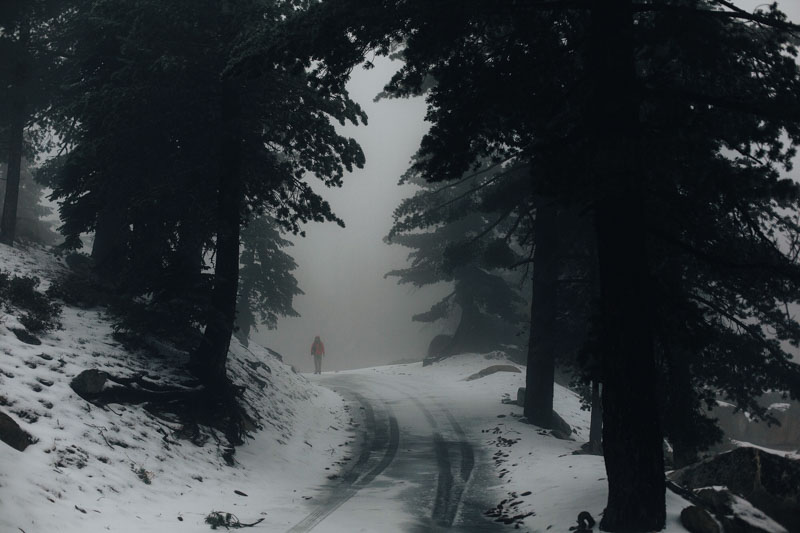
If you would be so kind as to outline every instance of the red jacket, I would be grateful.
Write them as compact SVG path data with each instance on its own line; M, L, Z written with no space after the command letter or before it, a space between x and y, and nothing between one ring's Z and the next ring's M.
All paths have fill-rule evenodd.
M325 354L325 350L323 342L321 340L319 341L314 341L311 348L311 354L314 355L323 355Z

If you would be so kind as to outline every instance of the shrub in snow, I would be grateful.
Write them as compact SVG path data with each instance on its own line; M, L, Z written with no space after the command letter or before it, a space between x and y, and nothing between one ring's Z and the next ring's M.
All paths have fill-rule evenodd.
M39 332L60 327L61 306L52 301L45 295L36 290L40 283L39 277L31 276L11 276L7 273L0 271L0 299L6 302L6 309L12 313L14 308L23 310L24 314L17 319L30 332Z

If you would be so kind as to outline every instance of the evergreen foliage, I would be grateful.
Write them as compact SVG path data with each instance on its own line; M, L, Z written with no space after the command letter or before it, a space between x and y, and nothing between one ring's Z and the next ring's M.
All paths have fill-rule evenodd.
M294 297L303 293L292 273L297 267L296 261L282 249L291 246L291 242L283 238L280 230L275 221L265 216L252 219L242 230L242 249L240 259L240 279L237 306L236 335L246 347L250 331L257 328L257 324L261 324L270 329L276 329L278 317L298 317L299 315L292 305Z
M409 283L418 288L441 282L452 282L454 290L425 312L414 315L412 320L424 322L437 322L460 310L459 323L448 345L436 356L446 356L466 352L485 352L498 349L506 350L512 357L520 357L515 346L523 318L523 299L504 270L519 261L519 253L512 249L513 223L508 214L498 214L502 207L507 212L515 209L517 200L486 183L497 179L493 175L508 169L490 169L466 176L455 186L442 187L414 178L421 189L414 196L403 201L395 212L395 223L386 241L410 248L408 267L391 271L385 275L397 277L400 283ZM482 194L475 194L473 189L480 190Z
M162 2L147 0L111 1L98 0L81 3L60 38L74 58L53 121L69 150L42 172L60 203L67 248L80 247L82 234L94 231L93 256L98 274L115 291L134 297L143 296L148 307L168 304L175 320L189 327L206 324L206 336L216 335L215 346L195 361L216 360L213 379L222 379L228 340L232 331L237 285L239 227L253 213L267 212L281 228L297 233L301 223L311 220L340 222L310 186L306 175L315 174L327 186L340 186L344 170L363 165L364 157L357 143L338 134L330 121L364 122L365 115L343 90L344 78L332 77L303 58L291 58L258 77L237 76L233 70L242 57L272 44L282 23L297 14L292 3L257 0L245 2ZM213 258L214 274L205 273L209 253Z
M28 331L36 333L60 327L61 306L52 301L50 297L36 290L40 283L39 278L32 276L12 276L0 270L0 299L6 307L11 306L24 310L24 314L19 317L19 321Z

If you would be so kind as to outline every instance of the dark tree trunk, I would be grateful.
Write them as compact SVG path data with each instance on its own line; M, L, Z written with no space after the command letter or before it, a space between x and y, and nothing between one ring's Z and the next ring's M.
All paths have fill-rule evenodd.
M202 277L204 261L203 257L204 245L202 234L202 223L196 218L188 217L181 221L177 229L178 241L167 271L167 282L164 289L159 297L164 301L179 300L193 302L197 305L203 305L207 292L203 286L203 281Z
M446 355L450 356L457 354L469 352L482 352L487 347L486 342L487 337L482 327L485 320L468 290L458 292L456 297L456 301L460 308L461 312L458 325L454 333Z
M555 361L555 340L558 266L557 262L558 240L558 208L551 200L540 200L536 210L534 244L531 319L530 336L528 350L524 414L530 422L540 427L553 428L553 400Z
M255 322L255 316L250 307L250 300L253 290L253 280L248 278L246 279L240 279L240 283L237 304L236 336L245 348L249 345L249 334ZM245 249L241 255L240 264L251 267L255 264L255 252L251 249ZM253 273L250 273L251 278Z
M106 199L103 206L98 214L91 256L94 262L95 271L103 282L115 284L127 261L128 231L124 194L112 185L110 193Z
M10 126L10 132L5 194L3 207L2 224L0 228L0 242L12 246L15 239L21 170L25 116L24 103L20 100L13 105L13 114Z
M240 215L242 197L241 156L241 104L238 88L232 80L224 80L221 109L222 119L220 162L220 180L218 194L216 257L213 286L204 334L200 344L193 354L191 364L193 370L208 387L215 389L227 387L226 362L235 322L239 268Z
M0 242L12 246L16 236L16 229L19 193L25 126L27 119L27 109L24 91L24 87L27 76L27 66L24 59L27 46L30 36L30 29L27 24L23 24L20 30L20 35L18 44L21 51L20 58L15 65L15 84L12 91L11 117L9 127L9 139L6 184L2 218L0 222Z
M645 241L642 180L638 159L638 104L633 57L633 26L630 0L609 0L593 4L588 54L593 93L588 125L594 153L591 162L597 188L595 210L602 324L600 335L603 394L603 447L609 487L608 502L600 526L602 530L620 532L658 531L665 526L665 485L662 440L656 389L657 374L653 349L653 334L647 295L649 273Z
M662 437L657 406L656 374L648 312L643 293L646 289L644 249L641 235L633 242L623 242L622 235L631 236L632 222L625 213L632 208L626 201L598 208L599 253L603 325L601 333L602 364L604 384L603 405L603 446L609 486L609 497L601 528L608 531L650 531L663 529L665 519L665 490Z
M694 411L696 402L696 396L691 381L691 372L688 354L684 350L676 349L669 354L667 365L668 392L667 407L665 411L665 427L667 436L673 448L673 468L679 468L697 462L699 455L697 443L697 435L693 434L699 429L693 423L696 418Z
M603 410L601 392L601 385L596 379L592 384L590 431L588 452L599 455L602 454L602 426Z
M204 246L201 232L197 230L200 226L199 221L193 219L182 222L178 230L178 243L173 264L174 274L183 277L183 286L189 290L197 290L202 272L203 266L203 252Z

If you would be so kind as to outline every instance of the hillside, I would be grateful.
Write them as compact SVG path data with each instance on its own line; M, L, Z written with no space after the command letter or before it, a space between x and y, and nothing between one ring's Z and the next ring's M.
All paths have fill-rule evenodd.
M17 309L4 309L0 321L0 407L38 441L20 453L0 443L0 531L40 531L79 532L108 530L118 532L196 531L205 528L204 519L212 511L232 512L244 523L263 518L265 525L291 522L291 508L301 500L308 488L324 481L325 468L342 458L346 434L328 430L349 421L341 399L329 390L314 385L265 350L252 344L248 350L233 340L228 373L237 384L246 386L245 403L261 425L235 453L233 466L226 465L222 434L206 427L186 427L168 417L157 417L138 405L112 405L101 409L81 399L69 386L70 380L84 369L97 368L123 377L143 373L158 382L178 381L176 359L186 355L167 349L129 353L113 338L110 319L102 309L85 310L64 306L61 318L62 328L40 336L41 345L29 345L17 339L10 329L20 328ZM19 275L36 275L42 279L42 291L66 266L45 250L0 247L0 270Z

